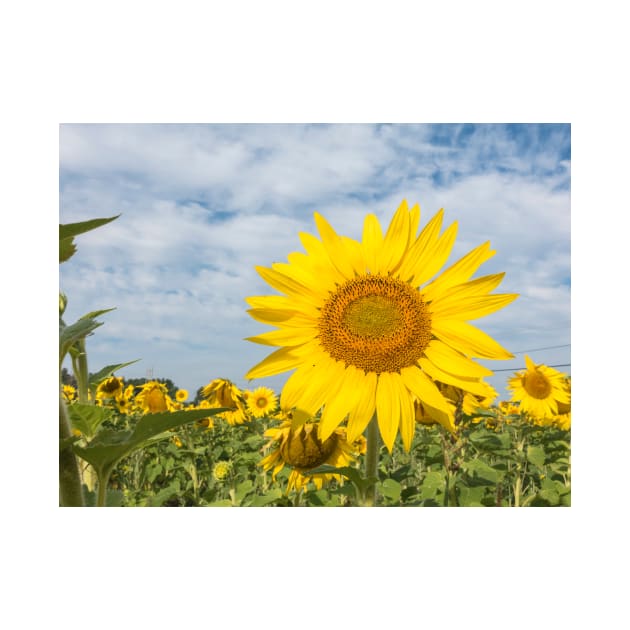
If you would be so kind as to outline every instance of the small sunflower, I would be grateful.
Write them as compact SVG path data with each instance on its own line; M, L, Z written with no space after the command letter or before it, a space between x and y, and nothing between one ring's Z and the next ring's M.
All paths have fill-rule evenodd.
M540 421L558 415L558 403L570 404L570 394L566 387L566 375L554 369L543 364L535 364L526 354L525 358L526 370L515 374L508 382L508 388L512 390L512 402L519 401L521 411L529 414Z
M188 391L184 389L178 389L175 394L175 398L177 402L183 402L187 400L189 395Z
M137 406L145 413L156 413L173 410L173 402L168 393L165 385L156 381L149 381L143 385L140 392L136 395L135 400Z
M324 484L332 479L341 480L341 475L329 473L309 475L308 471L324 464L341 467L351 464L359 454L365 452L365 439L361 436L352 443L348 442L345 429L338 428L325 440L321 440L318 435L318 422L308 422L293 428L291 421L287 420L278 427L267 430L264 435L271 438L266 448L275 448L259 464L266 471L273 468L272 476L274 480L286 464L293 469L289 476L287 488L287 493L294 489L299 491L311 481L320 490Z
M210 430L214 428L214 423L213 416L209 416L209 417L201 419L202 420L197 420L195 424L198 426L208 428L206 429ZM198 409L209 409L213 406L206 400L201 400L195 408Z
M256 418L260 418L271 415L277 406L278 399L275 393L272 389L265 387L259 387L251 392L250 391L246 401L247 409L252 416Z
M63 385L63 395L68 402L71 402L77 398L77 393L76 388L75 388L71 385Z
M228 478L230 474L232 469L232 465L230 461L218 461L214 466L212 472L213 478L217 481L224 481Z
M338 235L324 217L314 213L320 239L306 233L299 234L306 253L289 253L288 263L273 263L270 268L256 267L261 277L283 295L247 297L253 319L279 328L248 339L256 343L280 347L248 372L246 379L262 378L295 369L281 392L281 408L299 408L312 416L323 407L318 436L324 443L347 417L347 438L352 441L362 434L375 413L384 443L390 452L399 431L406 451L410 449L415 427L414 398L433 410L433 416L443 415L442 424L453 426L453 409L434 383L440 381L483 396L485 390L478 379L493 373L471 359L508 359L514 356L469 321L492 313L514 301L516 294L491 294L504 277L503 272L470 280L480 266L495 254L486 241L437 276L449 257L458 228L455 222L440 234L444 212L440 210L419 233L420 209L402 202L384 235L376 215L366 215L361 242Z

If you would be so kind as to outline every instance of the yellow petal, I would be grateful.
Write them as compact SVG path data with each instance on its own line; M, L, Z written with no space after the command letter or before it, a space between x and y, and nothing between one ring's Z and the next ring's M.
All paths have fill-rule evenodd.
M306 364L299 367L287 380L281 392L281 408L288 410L296 408L304 410L313 415L322 407L330 390L336 387L343 363L340 367L337 362L329 358L323 353L319 353Z
M442 294L448 289L456 285L466 282L477 270L479 266L494 256L496 252L490 249L490 243L486 242L474 249L439 275L436 279L431 282L423 291L428 300L435 298Z
M332 263L345 278L350 278L354 277L354 271L346 254L342 240L325 218L315 211L314 218L323 244Z
M448 300L443 300L438 304L431 303L431 312L437 317L448 319L453 318L465 320L471 320L479 318L494 312L506 306L517 298L519 294L496 294L494 295L479 296Z
M443 217L443 210L440 210L427 224L423 229L418 237L411 245L397 273L397 274L403 281L407 281L411 279L415 273L418 262L421 256L425 255L426 250L432 250L438 239Z
M380 273L385 273L390 272L397 268L403 257L408 247L409 241L409 213L406 200L403 201L394 215L388 229L383 242L383 246L378 255L377 264Z
M377 217L371 213L365 216L362 238L362 246L366 263L371 273L378 273L377 263L383 243L383 236L380 224Z
M434 338L425 349L424 353L434 365L447 372L467 378L479 378L492 375L493 371L471 360L441 341Z
M399 399L396 395L396 391L392 382L392 373L384 372L378 376L378 380L376 392L376 403L378 426L384 443L391 454L400 421L400 406Z
M415 204L409 211L409 228L410 244L415 240L417 231L419 226L420 218L420 208L419 204Z
M458 227L457 222L453 222L444 232L434 246L425 250L417 263L411 283L415 286L419 286L427 281L435 275L443 266L449 257L456 238Z
M346 366L338 383L336 394L329 396L324 408L319 425L318 432L319 437L322 441L326 440L343 421L347 415L351 408L355 407L362 393L361 381L362 371L358 370L353 366Z
M461 377L442 370L427 358L423 358L419 360L419 364L428 375L435 380L458 388L476 395L485 397L488 393L487 388L487 384L478 379Z
M317 345L314 343L306 343L301 346L280 348L271 354L262 361L249 370L245 377L248 380L273 375L299 367L304 361L304 357L317 350Z
M411 394L405 385L401 375L397 373L391 373L391 382L394 387L394 394L400 404L400 431L405 451L409 452L413 438L415 427L415 413L413 401Z
M400 374L405 385L418 399L421 403L426 404L448 415L451 411L446 400L437 387L424 373L421 369L415 366L411 366L402 369Z
M307 327L302 327L298 328L283 328L279 330L270 331L257 336L245 338L245 340L265 345L274 346L299 346L315 338L319 332L317 328Z
M273 269L262 267L256 267L257 272L266 282L279 291L287 294L293 299L299 302L307 302L315 306L321 306L322 298L308 287L296 281Z
M347 428L347 438L349 442L353 442L363 433L374 414L375 410L375 397L377 382L377 375L373 371L363 375L362 382L362 394L354 408L350 410Z
M514 358L512 354L505 349L488 335L472 325L458 320L446 320L440 319L432 323L432 330L435 336L464 355L492 359L505 359Z

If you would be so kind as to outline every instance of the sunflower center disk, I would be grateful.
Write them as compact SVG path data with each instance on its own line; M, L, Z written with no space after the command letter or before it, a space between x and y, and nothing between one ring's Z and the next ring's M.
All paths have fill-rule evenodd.
M377 275L365 275L348 281L332 293L322 308L319 323L319 338L323 348L335 359L369 372L397 372L403 368L414 364L420 358L431 339L431 315L419 292L410 285L394 278Z
M552 390L551 382L542 374L537 372L527 374L524 378L523 386L529 395L537 399L544 399L548 397Z

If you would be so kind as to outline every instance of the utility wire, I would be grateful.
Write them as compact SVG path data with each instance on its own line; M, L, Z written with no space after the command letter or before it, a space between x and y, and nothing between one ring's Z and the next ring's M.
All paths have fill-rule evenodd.
M510 368L493 370L493 372L518 371L526 369L527 368L523 367L521 368ZM569 367L571 366L570 362L569 364L565 364L549 365L547 367L557 368L560 367Z
M565 347L569 347L571 346L570 342L569 344L558 345L532 349L516 351L513 351L514 354L517 354L529 352L533 352L543 350L561 348Z

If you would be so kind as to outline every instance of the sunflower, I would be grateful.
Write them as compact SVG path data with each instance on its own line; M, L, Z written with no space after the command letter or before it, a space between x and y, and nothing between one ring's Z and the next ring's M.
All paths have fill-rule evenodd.
M77 392L76 388L71 385L63 385L63 395L68 402L70 402L76 399L77 397Z
M314 215L321 239L306 233L299 234L306 253L289 253L288 263L272 263L271 268L257 267L258 274L283 295L247 297L250 315L258 321L279 328L248 340L279 348L247 373L246 379L262 378L295 369L281 392L281 408L300 408L312 416L323 406L318 438L325 442L347 416L348 438L351 442L361 435L375 413L383 440L390 452L399 429L405 449L409 451L415 428L414 398L420 400L440 423L452 424L453 409L434 383L435 379L475 394L486 394L478 379L493 373L470 358L507 359L513 356L489 336L467 322L493 312L515 300L515 294L489 294L502 280L504 273L469 280L481 264L495 254L487 242L474 249L435 278L448 258L455 239L458 224L454 223L440 234L444 212L440 210L416 236L421 214L417 205L410 209L403 200L384 235L375 214L366 215L361 242L338 235L320 214Z
M317 489L321 489L323 485L332 479L341 480L341 474L323 473L309 475L308 471L325 464L341 467L351 464L359 454L365 452L365 440L361 435L354 443L348 442L345 429L335 429L325 441L318 437L318 421L312 420L292 429L292 422L288 419L278 427L267 430L264 435L271 438L266 448L276 448L258 464L266 471L273 468L272 476L274 480L286 464L293 468L288 478L287 493L294 489L299 491L312 480Z
M123 392L123 379L113 376L103 380L98 386L96 390L96 396L97 400L104 400L118 397Z
M173 402L168 393L165 385L156 381L150 381L142 385L141 391L136 395L135 400L137 406L145 413L156 413L173 410Z
M566 387L566 375L554 369L543 364L535 364L527 355L525 356L526 370L515 374L508 382L508 388L512 390L512 401L520 401L520 410L541 421L559 415L558 403L570 405L570 392Z
M269 415L273 412L277 405L278 399L273 390L269 388L261 386L251 392L249 392L246 401L247 409L252 416L256 418L261 418Z
M210 408L226 407L230 410L217 414L217 417L224 419L228 424L233 425L242 424L250 419L246 413L246 409L241 390L229 380L225 379L215 379L203 388L201 394L206 398L210 405Z
M181 403L187 400L189 395L188 391L184 389L178 389L175 394L176 401Z

